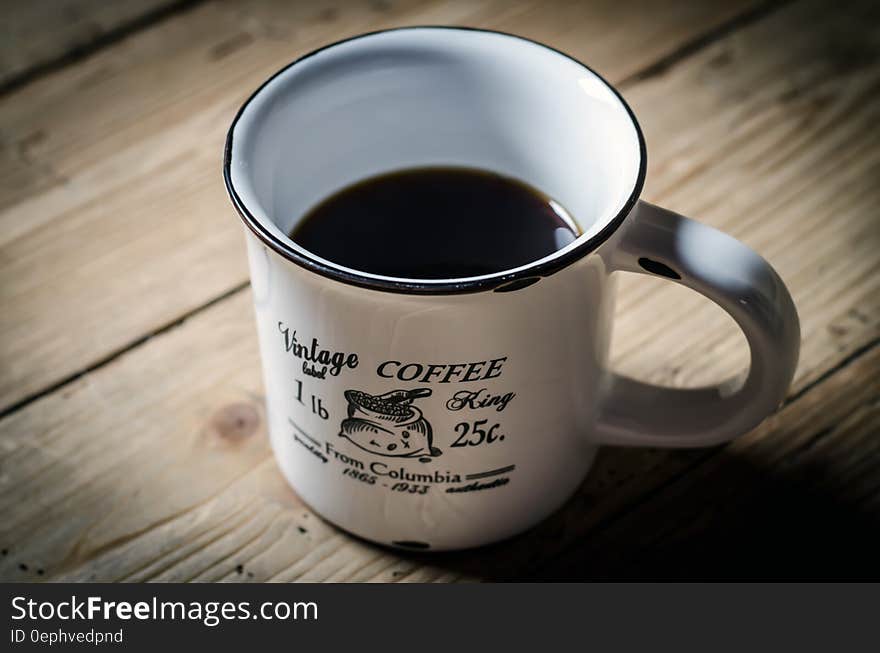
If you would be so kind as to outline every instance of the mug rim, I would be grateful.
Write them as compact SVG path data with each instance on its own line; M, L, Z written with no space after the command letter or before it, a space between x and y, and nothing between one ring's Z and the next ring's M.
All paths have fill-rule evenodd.
M354 286L393 293L431 295L465 294L491 290L514 290L525 287L559 271L593 252L613 235L632 210L641 195L646 177L647 155L645 139L635 114L617 89L596 71L576 58L553 47L532 39L503 31L463 26L435 25L417 25L375 30L332 42L300 56L271 75L248 97L238 110L227 132L223 162L223 176L228 195L243 222L264 244L289 261L321 276ZM640 160L634 185L627 198L617 213L597 232L567 251L505 271L479 276L456 279L419 280L393 277L381 278L354 270L328 265L307 255L308 250L298 251L269 231L250 211L235 189L231 169L234 131L240 119L253 100L272 82L293 67L322 52L339 45L386 33L423 29L474 32L498 35L534 44L565 58L590 72L615 96L628 116L636 133Z

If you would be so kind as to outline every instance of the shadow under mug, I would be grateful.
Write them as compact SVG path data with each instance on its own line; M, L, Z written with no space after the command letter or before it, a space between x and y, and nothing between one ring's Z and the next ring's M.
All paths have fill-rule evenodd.
M639 200L646 168L644 140L634 116L618 93L588 67L544 45L506 34L461 28L421 27L376 32L340 42L306 55L272 77L242 106L229 131L223 167L227 190L244 222L265 383L269 434L280 469L301 498L319 514L349 532L383 544L413 549L447 550L487 544L527 529L557 509L579 487L601 444L671 447L715 446L750 430L780 405L793 376L799 349L799 322L791 297L775 271L757 253L715 229ZM424 166L460 166L485 169L528 182L561 203L578 222L584 233L568 246L535 262L495 274L456 279L399 279L349 269L305 250L286 236L310 208L344 186L383 172ZM750 368L738 383L691 390L658 387L616 374L607 365L617 270L658 275L698 291L725 309L742 328L751 350ZM418 228L413 228L412 247L419 247Z

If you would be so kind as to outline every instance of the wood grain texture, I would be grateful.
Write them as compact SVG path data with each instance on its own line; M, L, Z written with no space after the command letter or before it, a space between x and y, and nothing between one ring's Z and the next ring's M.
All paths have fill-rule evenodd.
M698 493L712 485L718 456L710 451L607 450L570 504L530 534L480 552L431 557L401 556L343 535L306 510L276 472L263 432L259 374L249 291L229 297L105 365L0 421L0 544L8 553L0 561L0 577L7 579L146 580L456 580L546 572L555 561L584 573L582 538L606 537L605 556L626 538L651 537L653 524L711 510L710 503L661 503L640 535L638 518L620 520L660 487L674 488L694 470ZM876 346L880 324L876 207L879 199L880 137L874 129L880 109L873 101L879 82L880 23L869 3L847 5L846 12L819 2L800 2L730 35L661 74L639 82L626 92L646 130L651 156L648 197L731 232L768 257L792 289L802 317L804 343L801 364L787 408L723 454L767 459L762 474L773 476L789 460L813 460L821 452L861 513L876 505L876 392L863 380L878 377ZM744 342L720 310L671 284L641 278L621 284L614 358L625 371L663 383L687 385L715 379L745 363ZM720 473L726 488L743 489L754 478L733 468Z
M224 135L238 105L264 78L296 56L325 43L363 31L405 24L445 23L487 26L543 39L586 59L615 81L630 75L752 5L751 0L698 3L681 0L573 3L512 3L507 0L436 2L404 0L397 2L217 2L198 7L0 100L0 279L0 410L77 373L247 281L240 226L226 198L218 171Z
M110 2L103 0L5 0L0 7L2 18L0 30L0 86L67 56L72 52L83 50L103 38L163 9L179 4L179 0L114 0Z

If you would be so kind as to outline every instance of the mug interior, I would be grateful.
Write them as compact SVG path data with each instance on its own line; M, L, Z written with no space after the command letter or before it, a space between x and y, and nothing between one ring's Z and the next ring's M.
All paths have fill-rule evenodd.
M635 201L644 176L644 149L641 134L629 108L612 88L586 66L550 48L519 37L494 32L454 28L405 28L366 35L335 44L302 58L273 77L246 102L230 131L225 172L229 189L241 212L289 253L329 269L360 277L395 281L391 278L349 269L304 250L287 236L312 207L347 185L388 171L429 166L458 166L484 169L523 181L539 189L564 207L581 229L582 235L564 248L544 258L512 270L466 279L405 280L427 285L505 276L566 255L598 236ZM418 212L413 213L413 233L418 234Z

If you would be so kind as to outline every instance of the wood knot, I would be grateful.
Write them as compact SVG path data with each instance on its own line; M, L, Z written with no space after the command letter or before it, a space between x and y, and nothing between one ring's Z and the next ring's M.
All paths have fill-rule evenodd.
M219 409L212 417L210 421L210 430L214 435L222 440L233 443L239 442L254 434L258 429L260 422L260 417L256 408L248 403L240 402L227 405Z

